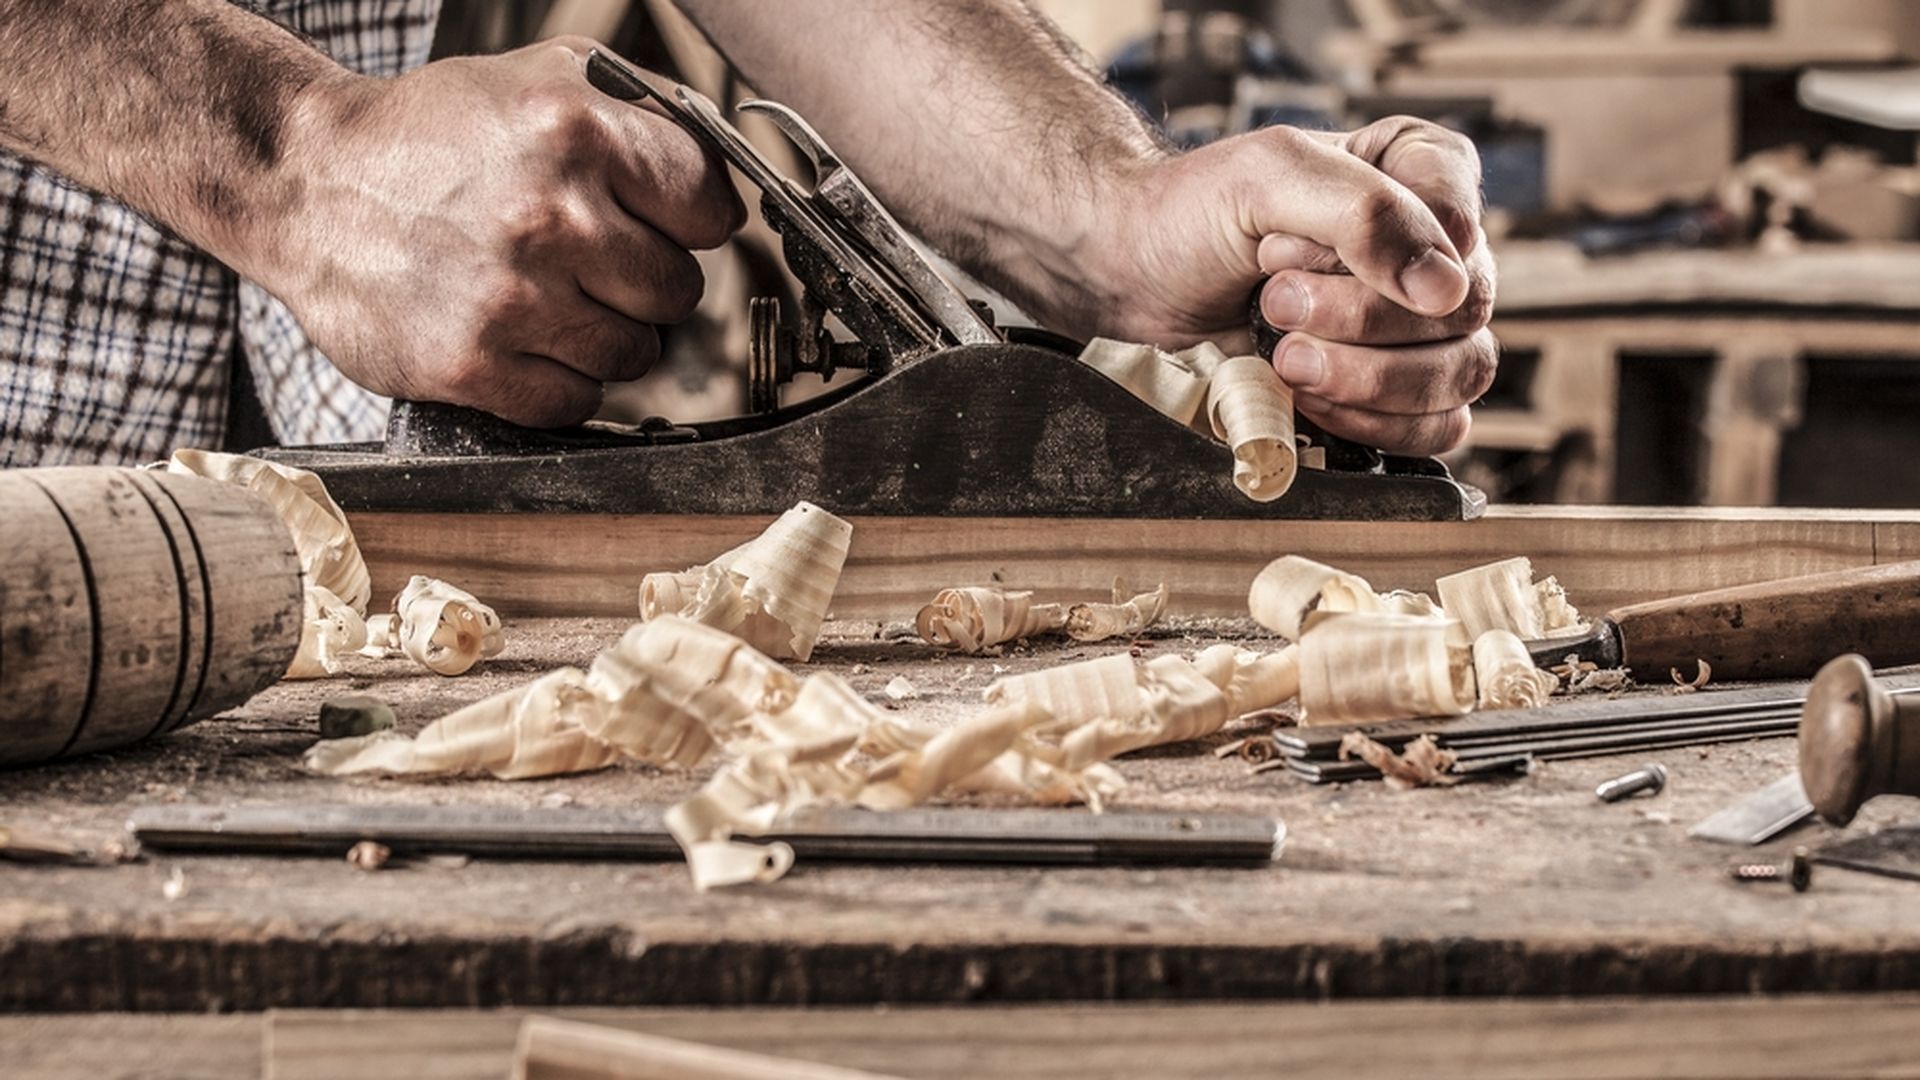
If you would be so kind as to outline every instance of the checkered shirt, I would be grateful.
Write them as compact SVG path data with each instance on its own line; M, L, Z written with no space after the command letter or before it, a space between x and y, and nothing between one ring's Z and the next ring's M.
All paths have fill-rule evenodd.
M225 429L230 367L236 352L243 352L276 437L288 444L376 439L384 429L388 401L349 382L308 341L291 313L265 291L112 199L83 189L31 160L0 153L0 466L149 462L179 447L219 447ZM440 0L256 0L247 5L304 36L344 65L368 74L393 75L426 62Z

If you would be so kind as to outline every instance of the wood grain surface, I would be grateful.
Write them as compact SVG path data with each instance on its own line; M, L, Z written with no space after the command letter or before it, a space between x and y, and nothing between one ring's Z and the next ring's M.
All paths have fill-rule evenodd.
M764 887L696 893L678 862L396 861L377 874L355 870L344 857L268 858L148 854L143 861L109 868L0 866L0 1012L355 1007L939 1005L1230 999L1349 1000L1389 996L1499 997L1920 991L1920 938L1913 883L1821 869L1808 893L1731 883L1727 863L1823 845L1840 831L1818 823L1746 853L1687 839L1688 826L1795 767L1792 739L1545 764L1526 777L1399 793L1376 783L1313 787L1212 752L1249 728L1231 727L1215 737L1118 759L1128 787L1110 802L1115 810L1252 814L1284 820L1290 836L1279 861L1257 869L799 864L787 878ZM0 773L0 822L91 847L121 838L133 809L157 803L451 805L615 809L672 804L698 789L708 773L628 766L536 781L319 777L301 766L322 702L345 693L375 694L393 705L403 732L565 664L582 665L621 636L629 619L508 620L506 652L457 679L428 674L409 661L351 657L339 677L277 686L231 714L113 754ZM952 656L845 621L830 626L806 671L832 671L870 701L940 726L977 714L994 679L1132 648L1043 640L993 659ZM1142 654L1190 653L1226 639L1270 647L1246 624L1178 620L1147 635ZM1595 785L1651 760L1671 773L1661 795L1609 806L1594 798ZM1889 796L1866 806L1854 831L1910 819L1917 801ZM898 677L917 695L897 702L885 690Z
M1013 1080L1084 1077L1117 1080L1205 1080L1281 1076L1297 1080L1392 1080L1415 1075L1435 1080L1764 1080L1815 1076L1832 1079L1920 1077L1920 998L1904 995L1822 997L1641 999L1570 1002L1400 1002L788 1010L594 1009L467 1011L287 1011L219 1016L109 1014L0 1017L0 1046L15 1075L51 1080L162 1076L187 1080L360 1080L401 1075L409 1080L499 1080L507 1076L522 1019L539 1015L924 1080Z
M1560 507L1495 507L1480 521L1459 524L1106 519L851 518L856 528L833 614L850 619L908 619L942 587L993 583L1069 599L1106 598L1116 575L1139 583L1167 582L1176 614L1244 618L1251 579L1274 557L1298 553L1362 575L1379 588L1430 589L1439 575L1519 554L1531 557L1539 574L1557 576L1578 606L1593 612L1684 593L1884 562L1880 539L1920 559L1920 512ZM637 589L644 574L696 565L760 532L771 518L670 515L464 515L361 513L351 517L373 576L376 601L394 594L414 572L443 576L511 615L637 616Z

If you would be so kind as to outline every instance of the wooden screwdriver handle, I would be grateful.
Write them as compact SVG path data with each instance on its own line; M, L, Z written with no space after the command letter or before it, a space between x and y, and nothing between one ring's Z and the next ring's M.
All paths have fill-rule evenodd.
M1715 679L1808 678L1834 656L1854 651L1878 668L1920 662L1920 560L1838 571L1703 592L1627 606L1609 613L1620 629L1626 663L1642 682L1658 681L1670 667L1691 678L1697 658L1711 665Z

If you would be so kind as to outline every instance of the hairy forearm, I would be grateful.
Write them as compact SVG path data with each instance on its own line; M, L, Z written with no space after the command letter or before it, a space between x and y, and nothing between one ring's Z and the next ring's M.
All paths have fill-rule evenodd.
M798 108L904 221L937 247L1043 319L1068 330L1083 329L1084 313L1112 300L1080 291L1094 287L1078 270L1086 251L1100 240L1111 187L1124 182L1127 171L1164 153L1143 121L1086 67L1074 48L1022 0L789 0L778 3L741 3L736 0L679 1L760 92Z
M272 223L301 194L297 171L286 166L291 130L304 97L318 85L352 77L332 61L268 20L221 0L0 0L0 146L48 165L75 181L128 203L244 272L272 248Z

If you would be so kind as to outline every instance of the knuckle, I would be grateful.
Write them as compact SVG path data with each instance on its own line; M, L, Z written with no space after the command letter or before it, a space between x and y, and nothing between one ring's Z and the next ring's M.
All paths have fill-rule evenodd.
M1277 125L1261 129L1259 145L1273 154L1281 156L1286 160L1291 160L1311 144L1317 145L1313 135L1300 128L1289 125Z
M1388 390L1386 372L1378 354L1368 349L1321 345L1329 375L1328 384L1334 388L1340 402L1364 408L1371 408L1386 398Z
M599 117L588 100L569 84L564 87L543 87L530 91L522 104L535 146L542 153L564 163L577 163L583 156L601 148L604 143Z
M1495 302L1495 292L1493 283L1487 275L1475 273L1467 297L1454 316L1461 326L1470 331L1477 331L1487 326L1493 317Z
M532 312L537 302L537 289L525 279L515 276L501 281L483 292L478 307L478 315L483 337L494 329L513 325Z
M570 65L576 64L592 50L601 47L599 42L583 35L575 34L560 34L546 40L535 46L549 61L566 63Z
M1471 412L1464 406L1432 418L1428 429L1424 434L1424 452L1430 454L1444 453L1460 446L1466 439L1471 427Z
M628 338L622 355L616 381L631 381L647 374L658 360L661 352L661 345L658 333L653 326L641 324Z
M451 357L441 365L437 373L440 389L454 397L458 404L478 404L485 401L493 386L494 366L490 357L483 349L472 349Z
M1478 400L1490 389L1497 375L1499 352L1498 343L1490 333L1482 331L1471 338L1458 374L1461 399L1468 402Z
M705 291L704 274L697 260L690 255L679 253L679 257L673 261L661 284L661 297L664 307L664 322L679 322L691 316L697 307Z
M1398 241L1404 242L1407 210L1397 192L1383 182L1374 181L1363 184L1352 196L1348 212L1361 250L1370 250Z

